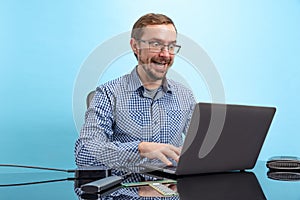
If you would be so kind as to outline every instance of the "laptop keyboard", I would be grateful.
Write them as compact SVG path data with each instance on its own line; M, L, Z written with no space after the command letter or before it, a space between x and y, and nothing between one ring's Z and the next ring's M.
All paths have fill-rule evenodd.
M164 169L172 170L175 171L177 167L178 166L165 166Z

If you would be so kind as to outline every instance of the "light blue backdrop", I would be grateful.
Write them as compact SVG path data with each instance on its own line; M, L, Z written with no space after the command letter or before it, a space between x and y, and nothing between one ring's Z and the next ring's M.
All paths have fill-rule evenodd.
M72 107L74 84L81 67L85 60L95 48L116 35L130 30L134 22L142 15L149 12L163 13L173 18L179 32L194 40L206 51L214 63L222 79L227 103L276 106L278 110L260 155L259 159L265 160L274 155L300 155L299 141L300 137L299 109L300 74L300 25L300 0L281 1L265 0L239 1L241 0L217 1L189 0L181 1L167 0L163 1L159 0L146 1L138 0L123 1L119 0L101 1L97 0L91 1L20 1L12 0L0 2L0 93L1 97L0 108L1 137L0 142L0 163L12 163L64 168L75 168L73 152L74 143L78 135L74 120ZM134 57L130 54L117 61L128 61L113 63L120 68L132 69L135 63ZM119 76L120 70L108 72L99 82ZM179 58L173 68L179 71L189 66ZM206 100L205 91L194 91L198 100ZM82 96L83 103L86 96Z

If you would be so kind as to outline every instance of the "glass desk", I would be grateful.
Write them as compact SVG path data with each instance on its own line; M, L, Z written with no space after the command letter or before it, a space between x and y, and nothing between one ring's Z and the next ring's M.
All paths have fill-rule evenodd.
M267 174L268 170L263 161L258 161L254 169L246 172L236 173L227 173L207 175L200 175L178 179L176 185L172 185L171 188L178 191L178 195L170 197L158 197L160 194L148 186L127 188L121 187L114 189L112 193L108 192L105 197L102 195L94 195L79 197L80 190L75 188L74 173L56 172L51 172L36 170L31 170L28 172L17 173L13 172L5 172L5 170L0 168L0 199L28 199L32 200L41 199L47 200L60 199L68 200L75 199L102 199L168 199L186 199L190 200L197 199L257 199L262 199L279 200L284 199L293 200L300 199L300 181L281 181L268 178ZM36 182L36 184L5 186L4 185L23 183L29 182Z

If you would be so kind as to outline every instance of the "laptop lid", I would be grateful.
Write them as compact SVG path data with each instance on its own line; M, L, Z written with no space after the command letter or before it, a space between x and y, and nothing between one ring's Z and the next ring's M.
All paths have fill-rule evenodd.
M176 171L176 175L184 175L204 173L251 169L254 167L261 149L270 126L276 110L276 108L272 107L238 105L223 104L205 103L198 103L195 107L189 128L182 150Z
M254 173L250 172L233 172L229 173L220 173L191 176L179 178L177 181L177 190L179 194L181 200L194 200L203 199L218 200L222 199L239 200L243 199L244 200L265 200L266 198L262 189Z

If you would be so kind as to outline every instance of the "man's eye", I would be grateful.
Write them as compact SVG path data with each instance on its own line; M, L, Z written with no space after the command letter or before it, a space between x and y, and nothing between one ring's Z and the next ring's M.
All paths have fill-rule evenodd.
M170 47L168 48L173 50L175 47L175 45L174 44L170 44L169 46Z
M162 45L158 42L153 42L152 45L154 47L158 47Z

